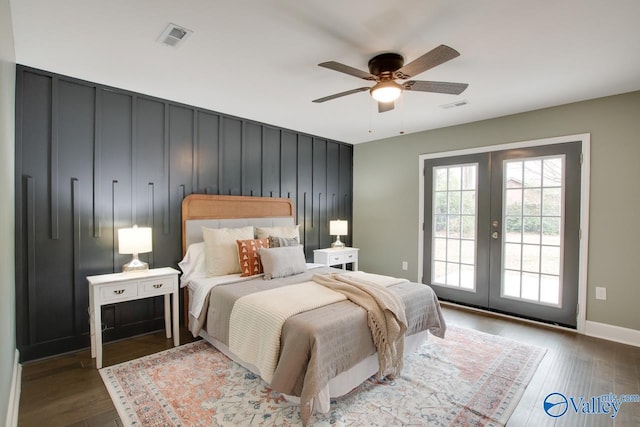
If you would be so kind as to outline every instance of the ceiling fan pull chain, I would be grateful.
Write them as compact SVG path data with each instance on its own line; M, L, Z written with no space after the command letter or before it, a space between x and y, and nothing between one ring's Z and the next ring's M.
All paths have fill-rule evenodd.
M369 128L368 133L371 134L373 133L372 126L372 115L373 105L376 104L377 106L377 103L371 101L372 98L368 98L368 102L369 106L368 110L369 114Z
M402 135L404 134L404 96L401 96L399 102L400 100L400 129L399 134Z

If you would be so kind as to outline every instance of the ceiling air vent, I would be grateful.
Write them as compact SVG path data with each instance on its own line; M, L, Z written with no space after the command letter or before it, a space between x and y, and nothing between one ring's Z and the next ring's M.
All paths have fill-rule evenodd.
M444 109L448 109L460 107L467 105L469 102L466 100L462 100L448 104L441 105L440 107Z
M193 31L177 25L172 23L170 23L160 36L157 41L162 44L173 47L178 47Z

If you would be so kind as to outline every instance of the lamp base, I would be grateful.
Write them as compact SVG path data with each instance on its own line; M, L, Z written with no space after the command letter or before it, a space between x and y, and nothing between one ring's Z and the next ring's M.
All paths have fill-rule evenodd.
M343 248L345 247L345 243L340 240L340 236L337 236L337 237L336 241L331 244L331 247L334 248Z
M135 257L128 263L123 265L122 270L124 272L135 271L146 270L150 269L148 263L140 261L137 257Z

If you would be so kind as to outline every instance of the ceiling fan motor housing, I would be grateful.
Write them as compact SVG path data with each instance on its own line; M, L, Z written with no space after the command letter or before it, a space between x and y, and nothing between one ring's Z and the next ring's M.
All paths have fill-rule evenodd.
M379 76L384 73L392 73L396 71L401 68L404 64L404 59L401 55L394 53L384 53L376 56L371 59L368 63L369 72L375 76Z

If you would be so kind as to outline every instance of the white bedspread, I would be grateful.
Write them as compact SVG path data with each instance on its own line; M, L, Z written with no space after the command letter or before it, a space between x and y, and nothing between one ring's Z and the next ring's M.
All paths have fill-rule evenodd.
M229 327L229 349L246 362L256 366L262 378L269 383L272 379L278 361L280 348L280 336L284 322L293 315L337 302L345 300L346 296L311 281L299 284L291 285L251 294L240 298L235 302L231 315Z

